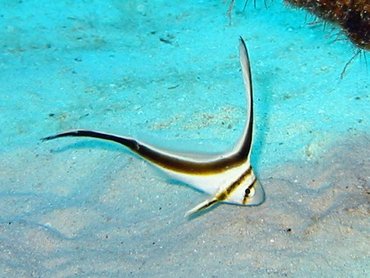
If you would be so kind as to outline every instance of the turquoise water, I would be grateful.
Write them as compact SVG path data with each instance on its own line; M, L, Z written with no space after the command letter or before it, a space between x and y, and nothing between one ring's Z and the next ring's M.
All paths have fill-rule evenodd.
M337 30L319 23L305 13L274 1L266 8L260 0L255 9L251 1L242 13L244 1L237 1L230 20L226 14L228 4L223 1L110 1L4 1L0 3L1 48L0 59L0 222L0 273L2 277L188 277L263 276L312 277L367 277L369 273L369 198L370 176L369 71L364 56L357 57L349 66L342 80L341 71L357 50ZM183 218L184 213L208 196L167 178L120 146L90 139L67 139L41 143L39 139L48 135L75 128L93 129L136 137L183 151L221 151L233 144L241 132L244 122L245 101L237 48L239 35L246 39L250 53L255 101L255 138L252 163L266 191L267 199L263 206L253 208L221 205L195 219Z

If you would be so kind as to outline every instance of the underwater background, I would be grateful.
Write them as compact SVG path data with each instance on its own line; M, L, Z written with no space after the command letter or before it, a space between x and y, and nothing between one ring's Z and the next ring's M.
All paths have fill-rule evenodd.
M341 79L342 70L357 50L338 29L324 24L305 12L285 5L281 1L249 2L243 12L244 1L236 1L230 17L226 16L230 2L221 0L157 1L86 1L7 0L0 3L0 277L355 277L370 277L370 92L369 71L364 52L355 58ZM254 90L255 125L252 164L266 192L266 202L258 207L221 205L193 219L184 218L184 213L209 196L170 179L119 145L92 139L63 139L41 143L40 138L70 129L84 128L137 137L148 142L182 151L221 151L230 147L238 138L244 125L246 107L238 54L238 36L245 38L249 50Z

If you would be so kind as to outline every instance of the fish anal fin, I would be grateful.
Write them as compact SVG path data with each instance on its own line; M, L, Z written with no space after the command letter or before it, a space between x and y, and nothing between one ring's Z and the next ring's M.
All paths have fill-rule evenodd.
M211 199L207 199L196 206L190 210L186 212L185 217L189 217L195 214L210 208L211 207L217 204L220 201L215 197Z

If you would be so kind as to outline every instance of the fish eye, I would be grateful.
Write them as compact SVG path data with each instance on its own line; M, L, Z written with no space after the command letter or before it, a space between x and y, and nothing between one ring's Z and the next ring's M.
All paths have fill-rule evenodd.
M249 198L254 196L255 194L255 190L252 186L251 188L246 188L245 191L245 196Z

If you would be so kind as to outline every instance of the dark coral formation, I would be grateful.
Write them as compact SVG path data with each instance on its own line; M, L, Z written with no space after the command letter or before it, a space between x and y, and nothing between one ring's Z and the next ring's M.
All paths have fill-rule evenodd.
M304 8L314 14L323 19L334 23L340 26L344 31L352 42L362 49L370 50L370 0L284 0L287 2L296 6Z

